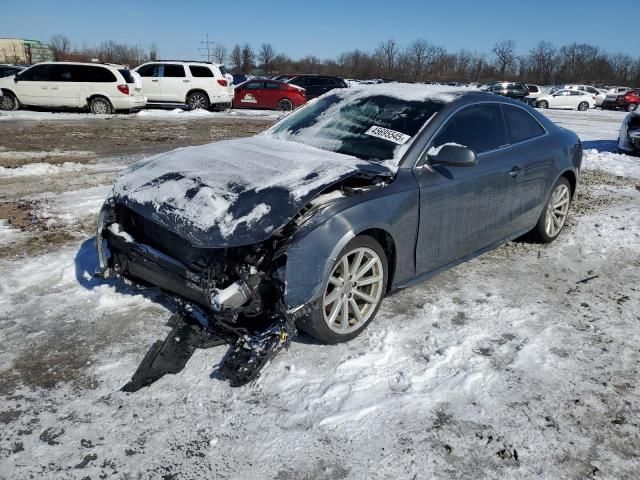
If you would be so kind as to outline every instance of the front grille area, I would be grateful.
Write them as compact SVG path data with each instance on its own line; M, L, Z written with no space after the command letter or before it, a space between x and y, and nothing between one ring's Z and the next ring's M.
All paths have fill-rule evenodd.
M133 236L136 241L150 246L171 257L180 261L195 271L201 271L210 263L210 259L214 254L211 250L194 247L189 242L178 235L151 221L142 216L125 206L118 205L118 218L122 228L128 233Z

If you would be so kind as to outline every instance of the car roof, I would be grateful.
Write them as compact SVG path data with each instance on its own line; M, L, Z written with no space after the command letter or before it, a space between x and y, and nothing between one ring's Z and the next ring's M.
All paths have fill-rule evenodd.
M197 64L210 65L218 67L224 66L224 64L198 60L171 60L173 59L166 60L158 60L145 62L145 64L169 63L190 64Z

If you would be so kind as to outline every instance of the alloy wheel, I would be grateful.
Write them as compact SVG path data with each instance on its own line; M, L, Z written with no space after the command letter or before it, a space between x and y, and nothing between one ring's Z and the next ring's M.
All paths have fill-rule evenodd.
M102 100L95 100L92 106L93 107L92 109L94 114L106 114L110 113L110 108L106 101Z
M545 228L546 234L552 238L558 235L564 224L568 215L570 199L570 191L566 184L560 184L552 193L548 203L546 215Z
M328 328L339 334L348 334L358 329L371 318L383 296L384 288L384 273L382 261L375 251L367 247L358 247L344 254L334 267L332 271L322 299L322 306L323 316Z
M189 108L192 110L198 109L202 109L206 108L206 104L207 100L204 96L203 94L194 94L190 96L189 101Z
M10 95L3 95L0 99L0 110L11 111L11 110L15 110L15 103L16 101L14 97Z

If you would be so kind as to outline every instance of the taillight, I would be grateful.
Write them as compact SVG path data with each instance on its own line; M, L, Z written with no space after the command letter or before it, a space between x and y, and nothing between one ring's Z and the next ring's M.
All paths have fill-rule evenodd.
M120 92L126 95L129 95L129 86L125 84L121 84L123 85L118 85L117 88Z
M220 85L224 87L226 87L228 84L227 80L223 79L218 79L217 82Z

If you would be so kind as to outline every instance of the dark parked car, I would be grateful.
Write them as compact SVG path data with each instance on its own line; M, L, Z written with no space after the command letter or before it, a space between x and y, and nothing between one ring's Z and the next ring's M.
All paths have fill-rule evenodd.
M619 134L618 143L618 149L619 153L632 154L640 154L640 109L637 109L630 113L622 122Z
M15 75L25 69L26 67L14 65L6 65L0 64L0 78L2 78Z
M529 90L524 84L516 82L499 82L492 85L489 89L490 92L493 93L518 100L524 100L525 97L529 95Z
M298 75L286 80L286 82L304 88L308 99L315 98L337 88L347 88L348 86L346 82L342 79L337 77L317 75Z
M359 87L336 91L295 111L258 136L175 150L138 162L121 176L100 213L96 239L102 277L125 277L137 283L152 284L199 306L210 318L231 323L270 317L297 326L325 343L337 343L354 338L371 322L387 292L408 287L528 232L547 243L556 239L566 221L582 163L582 146L577 136L521 102L482 92L448 91L420 85L397 84Z
M632 112L640 105L640 89L634 89L623 93L613 94L608 94L605 98L601 106L604 109L623 109Z

